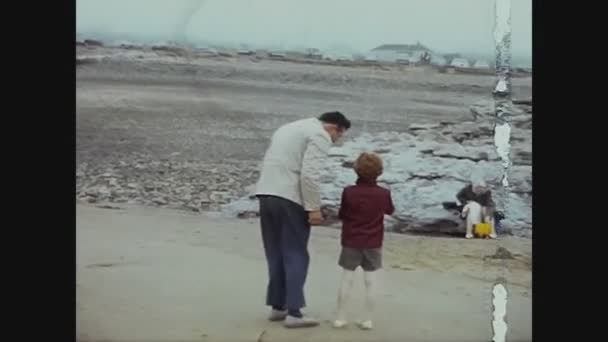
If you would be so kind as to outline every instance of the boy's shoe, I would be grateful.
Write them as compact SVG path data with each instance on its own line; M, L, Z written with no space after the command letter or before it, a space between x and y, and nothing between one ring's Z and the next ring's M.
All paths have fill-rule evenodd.
M284 321L287 316L287 310L278 310L272 309L268 318L269 321Z
M287 328L299 328L314 327L320 325L319 321L313 318L304 316L305 317L300 318L288 315L287 316L284 322L284 326Z
M474 237L473 234L466 234L465 237L467 239L472 239Z
M372 321L370 320L365 320L367 321L360 322L359 325L360 329L365 330L371 330L373 327Z
M333 327L336 328L342 328L346 326L347 326L348 322L345 320L338 319L333 322Z

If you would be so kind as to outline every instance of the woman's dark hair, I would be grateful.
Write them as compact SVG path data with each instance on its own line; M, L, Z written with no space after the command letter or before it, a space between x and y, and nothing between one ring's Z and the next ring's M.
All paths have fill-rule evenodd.
M318 119L323 122L326 123L330 124L334 124L341 128L346 130L350 129L351 125L351 123L341 112L335 111L333 112L327 112L321 115Z

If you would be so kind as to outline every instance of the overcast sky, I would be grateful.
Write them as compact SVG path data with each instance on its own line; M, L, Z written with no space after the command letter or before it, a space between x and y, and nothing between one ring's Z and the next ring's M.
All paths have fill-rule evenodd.
M494 20L494 0L202 0L77 0L77 31L122 34L149 39L172 39L180 24L187 21L188 8L195 8L198 2L203 4L192 17L185 31L187 38L194 41L223 42L234 44L245 43L259 45L318 47L323 48L340 47L367 50L384 43L421 43L443 52L494 53L494 45L492 33ZM531 0L512 0L512 54L524 57L531 57L532 15Z

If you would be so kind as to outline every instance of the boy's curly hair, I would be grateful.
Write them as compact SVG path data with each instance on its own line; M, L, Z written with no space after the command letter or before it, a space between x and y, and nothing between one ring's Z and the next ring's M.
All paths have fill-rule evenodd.
M375 153L363 152L359 156L354 163L353 167L356 173L361 179L369 181L375 181L377 177L381 175L383 171L383 162L381 158Z

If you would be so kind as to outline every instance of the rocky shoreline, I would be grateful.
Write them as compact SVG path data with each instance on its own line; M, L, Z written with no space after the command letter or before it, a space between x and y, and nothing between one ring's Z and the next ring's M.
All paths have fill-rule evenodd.
M351 166L358 154L364 151L372 151L381 155L385 163L385 172L379 179L380 184L391 190L397 213L385 220L386 229L395 232L446 233L461 233L465 231L462 220L442 207L442 202L455 200L456 193L469 182L472 170L483 169L488 182L495 189L499 188L502 169L493 145L492 122L489 111L479 111L480 104L473 108L481 117L474 121L458 123L441 122L430 125L411 125L407 133L364 134L347 141L343 146L331 148L329 163L319 172L324 208L329 225L337 223L337 214L342 189L357 180ZM512 163L509 174L510 186L504 199L495 194L498 209L503 211L506 217L502 224L505 233L528 237L532 235L532 190L531 113L521 108L514 108L511 155ZM245 218L257 216L257 200L249 194L222 208L228 216Z
M139 154L133 158L124 158L105 165L92 165L86 162L79 164L76 171L77 187L77 200L89 203L120 203L135 204L184 210L195 212L210 211L219 211L222 206L245 194L244 184L250 184L256 181L258 173L257 166L250 162L213 164L207 162L183 161L177 156L160 160L151 155Z

